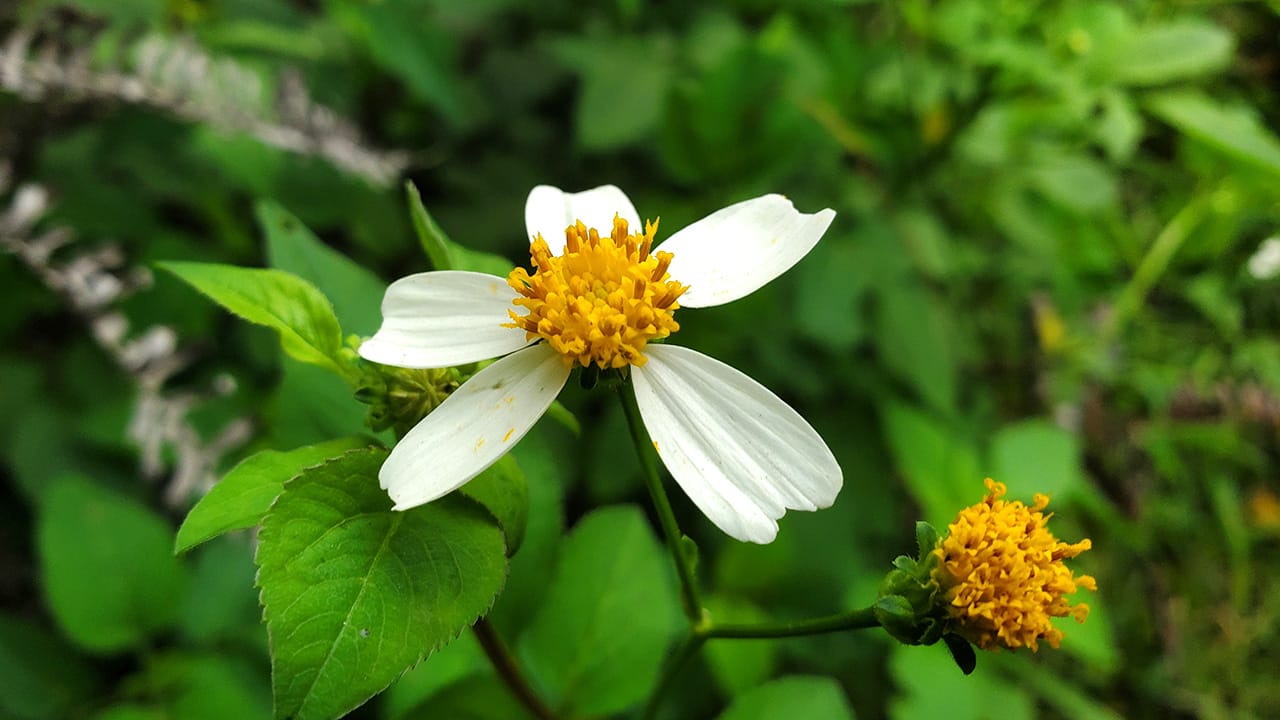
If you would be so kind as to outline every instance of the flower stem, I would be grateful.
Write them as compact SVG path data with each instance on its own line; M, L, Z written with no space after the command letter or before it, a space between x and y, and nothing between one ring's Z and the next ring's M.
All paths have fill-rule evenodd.
M661 701L684 666L709 639L761 639L794 637L877 627L879 623L871 607L833 615L791 622L748 624L718 624L708 619L691 627L690 632L667 660L660 678L648 700L642 719L647 720L654 718Z
M793 637L876 627L880 625L871 607L833 615L790 622L752 624L746 625L713 623L703 630L695 632L705 639L720 638L730 639L773 638Z
M514 657L504 642L486 618L481 618L473 625L473 632L500 677L520 703L538 720L555 720L556 715L539 697L520 670Z
M629 380L618 389L618 393L643 472L644 479L656 511L683 590L682 596L685 613L695 630L703 626L704 614L694 570L684 550L684 536L679 527L672 508L661 481L652 451L652 443L642 423L633 388Z

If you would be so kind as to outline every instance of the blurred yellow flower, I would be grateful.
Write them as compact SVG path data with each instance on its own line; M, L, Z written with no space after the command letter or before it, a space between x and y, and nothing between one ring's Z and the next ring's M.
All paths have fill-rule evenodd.
M1083 623L1090 609L1084 602L1072 606L1065 597L1082 588L1096 590L1095 578L1085 575L1076 576L1063 562L1091 548L1088 538L1072 545L1058 540L1046 527L1051 514L1042 513L1049 501L1048 496L1036 494L1033 506L1002 500L1007 487L989 478L985 482L989 493L981 502L960 512L937 549L939 563L932 573L944 592L954 630L983 649L1028 647L1035 652L1041 639L1057 649L1064 634L1050 623L1052 618L1070 616Z

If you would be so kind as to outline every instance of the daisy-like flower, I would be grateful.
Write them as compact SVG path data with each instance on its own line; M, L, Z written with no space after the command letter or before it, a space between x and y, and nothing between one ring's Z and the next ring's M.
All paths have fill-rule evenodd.
M403 437L380 470L380 482L400 510L427 503L460 487L508 452L551 405L575 366L628 370L644 424L667 470L700 510L724 532L740 540L767 544L777 535L777 521L788 509L813 510L831 505L843 483L840 467L818 433L786 403L739 371L689 348L653 343L679 330L673 315L680 307L710 307L745 297L791 267L812 249L834 218L832 209L803 215L783 196L769 195L731 205L679 231L653 250L656 223L643 224L627 195L612 185L573 194L543 185L531 191L525 208L533 272L518 267L506 279L476 272L436 271L403 277L388 288L382 304L383 324L358 352L373 362L407 368L442 368L502 356L469 379Z
M952 624L958 633L983 649L1028 647L1035 652L1041 639L1057 649L1064 634L1051 624L1051 618L1071 616L1083 623L1090 610L1084 602L1072 606L1065 597L1082 588L1096 590L1096 579L1087 575L1076 576L1063 562L1091 548L1088 538L1072 545L1057 540L1046 526L1053 513L1044 514L1049 498L1037 493L1033 506L1002 499L1007 487L988 478L985 483L989 493L982 502L961 511L936 551L939 561L932 574L943 590Z

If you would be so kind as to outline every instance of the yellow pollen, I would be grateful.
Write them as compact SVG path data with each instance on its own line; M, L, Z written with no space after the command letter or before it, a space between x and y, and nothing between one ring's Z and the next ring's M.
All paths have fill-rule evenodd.
M1084 602L1072 606L1065 597L1081 588L1096 590L1095 578L1085 575L1076 576L1063 562L1091 548L1089 539L1071 545L1060 541L1046 528L1052 513L1043 513L1050 499L1037 493L1033 506L1000 499L1006 493L1006 485L986 479L988 494L983 501L960 512L937 549L940 561L933 575L946 594L952 620L958 632L984 649L1029 647L1034 653L1041 639L1057 649L1064 634L1051 624L1051 618L1070 616L1083 623L1090 609Z
M603 369L646 364L642 350L649 341L664 338L680 328L672 315L679 306L677 299L688 288L670 279L667 272L673 256L666 252L650 253L658 223L646 222L643 233L630 233L627 221L615 215L612 232L603 238L595 228L587 228L581 220L567 228L564 253L553 256L541 234L534 238L529 249L535 273L517 267L508 277L508 284L520 294L513 304L528 311L524 316L510 309L511 322L505 326L524 329L529 339L540 336L570 364L597 365Z

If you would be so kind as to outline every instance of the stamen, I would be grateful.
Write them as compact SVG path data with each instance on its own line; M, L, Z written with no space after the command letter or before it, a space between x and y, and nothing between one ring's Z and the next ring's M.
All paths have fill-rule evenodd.
M512 310L510 327L523 329L531 338L540 337L565 357L567 363L615 369L629 364L644 365L643 347L651 340L663 338L680 329L672 314L679 306L676 300L687 288L666 278L672 257L670 253L650 254L657 222L645 222L644 233L631 233L629 221L616 214L608 235L602 237L600 232L578 221L566 228L564 252L553 257L541 236L536 236L530 246L533 274L519 267L508 276L508 284L521 296L513 301L516 308L525 308L527 315Z

